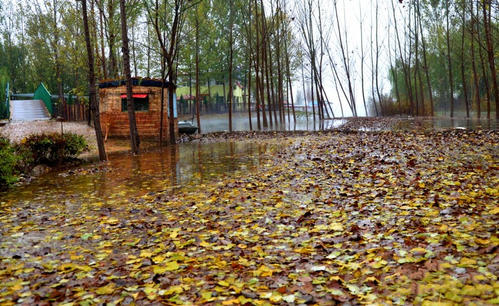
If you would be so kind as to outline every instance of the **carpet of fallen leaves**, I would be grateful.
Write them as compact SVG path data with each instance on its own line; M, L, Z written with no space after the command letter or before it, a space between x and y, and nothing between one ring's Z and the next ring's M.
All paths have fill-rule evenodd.
M71 303L83 305L106 303L141 304L159 303L174 304L217 304L230 305L370 303L395 304L474 303L496 305L499 301L499 267L498 244L499 197L498 132L443 131L428 133L417 132L333 133L254 140L279 144L258 170L225 176L194 188L180 187L174 190L151 192L143 196L105 203L97 201L69 209L63 205L45 205L41 203L5 204L0 208L0 304Z

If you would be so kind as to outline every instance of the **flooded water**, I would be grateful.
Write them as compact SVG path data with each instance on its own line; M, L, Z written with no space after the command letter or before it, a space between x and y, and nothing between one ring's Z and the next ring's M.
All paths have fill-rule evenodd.
M254 169L268 158L270 153L279 147L275 145L267 145L256 142L223 142L219 143L186 143L145 152L137 156L125 154L111 156L108 163L86 166L79 169L62 172L53 172L38 178L28 185L17 187L6 193L0 193L0 208L7 203L23 202L27 203L61 203L70 206L93 201L109 201L141 195L153 191L173 189L179 186L191 188L200 188L204 182L238 171L246 171ZM371 123L360 120L357 126L354 121L342 119L320 121L306 120L302 118L295 124L277 127L277 129L298 130L321 130L345 127L362 131L393 130L411 130L415 129L434 130L451 128L468 129L488 129L497 130L497 122L493 120L435 118L398 118L394 119L374 118ZM202 119L203 132L224 131L223 121L229 126L224 115L212 115ZM237 114L234 119L234 130L249 130L248 120L241 114Z
M480 119L460 117L459 118L439 117L393 117L389 118L369 118L380 120L379 124L375 124L371 126L359 126L357 130L366 131L375 131L391 129L405 130L424 129L444 129L453 128L476 129L483 129L498 130L497 122L494 118L489 120L485 117ZM312 131L342 128L350 120L342 118L322 120L316 119L315 121L310 115L308 119L304 116L297 116L296 122L291 118L290 122L271 126L264 128L262 122L262 130L295 131ZM229 131L228 114L210 114L201 116L201 127L202 133ZM247 114L241 113L235 113L233 116L233 131L249 131L250 127ZM255 116L252 117L252 129L257 131L257 120ZM193 117L181 119L190 121ZM385 119L392 122L385 124ZM195 118L192 123L196 124Z
M29 185L17 187L6 193L0 193L0 207L8 203L24 202L24 204L52 204L59 203L75 210L80 204L99 201L103 202L112 201L145 194L152 191L172 190L181 185L188 188L202 188L203 183L234 172L252 170L265 161L269 155L276 147L248 142L222 142L224 143L194 144L181 144L143 153L138 156L133 156L126 154L111 156L107 163L85 166L80 169L60 172L53 172L38 178Z
M346 123L346 119L338 119L321 121L317 119L314 121L311 115L308 119L304 116L297 116L296 122L290 117L291 120L288 123L286 115L286 123L282 124L274 125L263 128L263 121L261 122L262 130L293 131L302 131L307 130L309 131L331 129L341 127L342 124ZM201 116L201 127L202 133L219 132L229 130L228 114L210 114ZM250 126L247 114L241 113L235 113L233 116L233 131L250 131ZM256 115L252 116L252 129L257 130L258 128ZM182 119L191 121L192 117L187 118L182 118ZM196 124L196 119L194 119L192 123Z

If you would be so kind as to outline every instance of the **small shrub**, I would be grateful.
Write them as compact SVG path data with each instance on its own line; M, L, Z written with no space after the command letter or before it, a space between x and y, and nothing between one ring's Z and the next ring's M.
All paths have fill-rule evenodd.
M65 145L65 149L64 153L65 157L75 157L87 150L88 150L88 146L86 141L84 137L80 135L69 133L65 134L64 135Z
M10 144L8 140L0 137L0 189L4 189L17 181L16 172L16 165L19 158L15 154L15 150Z
M19 149L21 151L27 150L31 153L33 165L42 164L53 164L60 163L66 159L73 158L77 156L88 148L86 141L83 136L70 133L61 135L56 133L50 134L31 135L25 138L22 142Z
M16 170L20 173L29 173L33 166L35 166L34 161L33 154L30 149L26 146L22 145L16 145L15 148L15 154L17 155L18 159L16 166Z

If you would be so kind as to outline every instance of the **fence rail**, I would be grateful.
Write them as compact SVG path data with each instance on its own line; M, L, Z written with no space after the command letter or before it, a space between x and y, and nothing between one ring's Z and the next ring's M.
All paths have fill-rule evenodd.
M37 88L34 93L34 99L37 100L42 100L47 108L51 116L54 116L54 110L51 95L43 83L40 83L40 84Z
M54 116L58 116L64 118L65 121L87 121L88 117L89 109L87 105L77 97L69 96L65 104L58 103L55 105Z

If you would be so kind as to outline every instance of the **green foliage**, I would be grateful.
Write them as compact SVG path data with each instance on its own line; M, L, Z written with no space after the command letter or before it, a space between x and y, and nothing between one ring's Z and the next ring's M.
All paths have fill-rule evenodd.
M64 152L65 156L70 157L75 157L77 156L88 149L88 145L84 137L80 135L69 133L68 134L64 134L65 146L65 150Z
M31 169L35 166L33 155L29 147L22 145L17 145L13 148L15 148L15 153L18 158L16 166L16 170L20 173L29 173Z
M22 173L28 173L35 165L42 164L59 164L64 161L76 157L89 148L84 137L80 135L69 133L62 135L54 133L52 134L30 135L17 145L10 144L9 140L0 137L0 190L8 187L17 181L17 174Z
M63 134L53 133L51 134L31 135L24 139L20 146L22 150L28 149L31 154L33 164L40 164L44 163L49 164L55 164L60 163L70 158L74 158L84 151L88 149L87 143L83 136L71 133Z
M0 138L0 190L4 189L13 183L17 181L17 177L15 175L16 171L16 167L19 157L15 153L14 148L10 145L9 140L4 138Z

